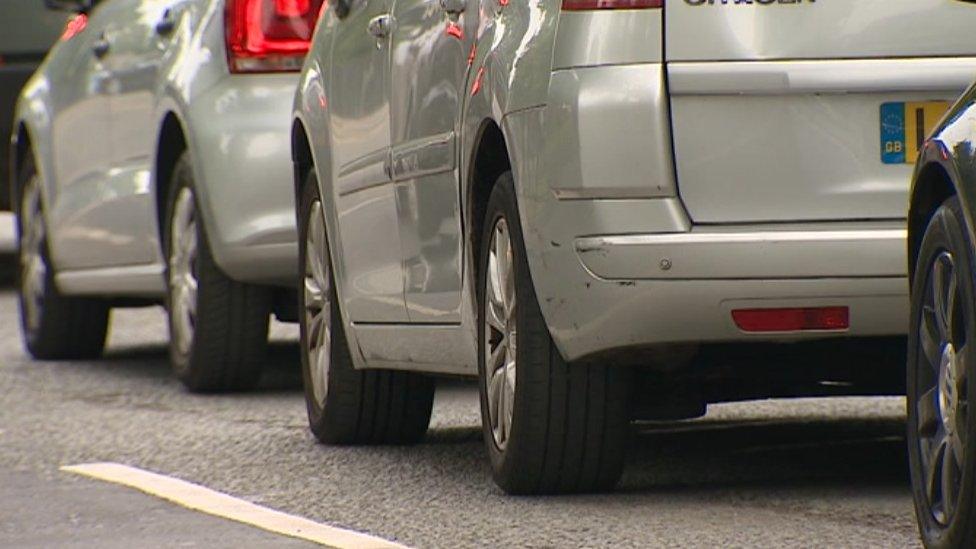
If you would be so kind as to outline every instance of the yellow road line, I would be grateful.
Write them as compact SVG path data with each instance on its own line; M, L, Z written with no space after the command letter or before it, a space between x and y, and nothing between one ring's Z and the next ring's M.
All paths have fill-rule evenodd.
M60 467L62 471L73 473L108 482L130 487L190 509L246 524L272 532L340 549L405 549L406 546L366 534L315 522L308 519L267 508L190 482L116 463L90 463Z

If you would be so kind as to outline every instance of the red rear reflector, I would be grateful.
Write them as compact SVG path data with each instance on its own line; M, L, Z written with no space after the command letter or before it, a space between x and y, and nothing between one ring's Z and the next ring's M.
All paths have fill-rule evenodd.
M79 13L73 17L68 21L64 30L60 38L60 41L67 41L81 33L86 28L88 20L87 14Z
M562 5L562 10L572 11L593 10L608 9L612 10L623 9L638 9L659 8L663 8L663 0L563 0Z
M227 0L225 24L228 60L231 72L270 72L299 70L309 49L316 22L325 0Z
M849 328L849 307L797 308L746 309L732 310L732 316L735 323L741 330L748 332L782 332L816 330L844 330Z

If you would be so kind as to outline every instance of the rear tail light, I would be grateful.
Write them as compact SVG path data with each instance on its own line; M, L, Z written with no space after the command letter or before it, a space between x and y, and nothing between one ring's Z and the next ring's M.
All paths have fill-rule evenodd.
M226 33L228 61L231 73L241 73L293 71L299 70L309 49L312 36L324 0L226 0Z
M568 11L602 10L637 9L662 8L665 0L562 0L562 9Z
M88 19L87 15L83 13L77 14L68 21L60 38L60 41L64 42L69 40L81 33L87 26Z
M740 329L746 332L785 332L815 330L845 330L849 328L849 308L844 306L835 307L801 308L749 309L732 310L732 316L735 323Z

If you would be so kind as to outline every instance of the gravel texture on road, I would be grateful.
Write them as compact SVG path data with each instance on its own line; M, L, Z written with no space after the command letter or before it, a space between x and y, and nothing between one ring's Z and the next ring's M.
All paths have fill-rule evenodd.
M525 546L529 547L918 547L909 488L904 443L904 398L847 398L762 401L712 406L704 419L636 427L625 475L617 492L597 495L525 498L505 496L492 482L481 439L476 387L453 380L440 384L431 427L425 443L410 447L327 447L316 443L307 428L293 325L276 325L268 372L259 391L235 395L203 396L188 394L171 375L166 357L164 313L159 308L115 311L109 347L103 359L79 362L42 362L30 360L22 350L14 293L0 289L0 470L60 482L80 482L57 470L62 465L99 461L118 462L192 481L275 509L421 547ZM1 497L26 497L19 491Z

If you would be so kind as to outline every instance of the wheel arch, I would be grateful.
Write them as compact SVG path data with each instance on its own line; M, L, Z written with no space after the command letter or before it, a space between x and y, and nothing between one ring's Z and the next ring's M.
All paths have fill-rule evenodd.
M11 144L9 169L8 174L8 188L0 200L0 211L5 205L11 211L16 212L20 199L19 195L21 183L20 178L20 170L31 150L33 141L27 125L24 121L19 121L14 131L14 140Z
M294 170L294 188L296 208L296 214L305 182L310 171L315 165L311 147L305 126L301 119L295 118L292 125L291 134L291 153Z
M915 265L921 245L922 239L929 221L943 202L957 193L956 187L948 171L939 162L930 162L920 167L915 178L911 196L907 227L908 233L908 270L909 282L913 278Z
M164 116L160 125L153 168L155 184L154 188L159 242L161 247L164 239L166 208L172 177L176 164L182 153L188 149L187 135L182 123L177 115L172 111L168 111Z
M469 223L468 240L474 261L474 275L477 280L477 260L481 252L481 234L489 198L498 179L504 172L513 169L507 146L507 141L500 125L490 118L486 118L477 129L473 143L471 158L466 176L466 205L465 212Z

